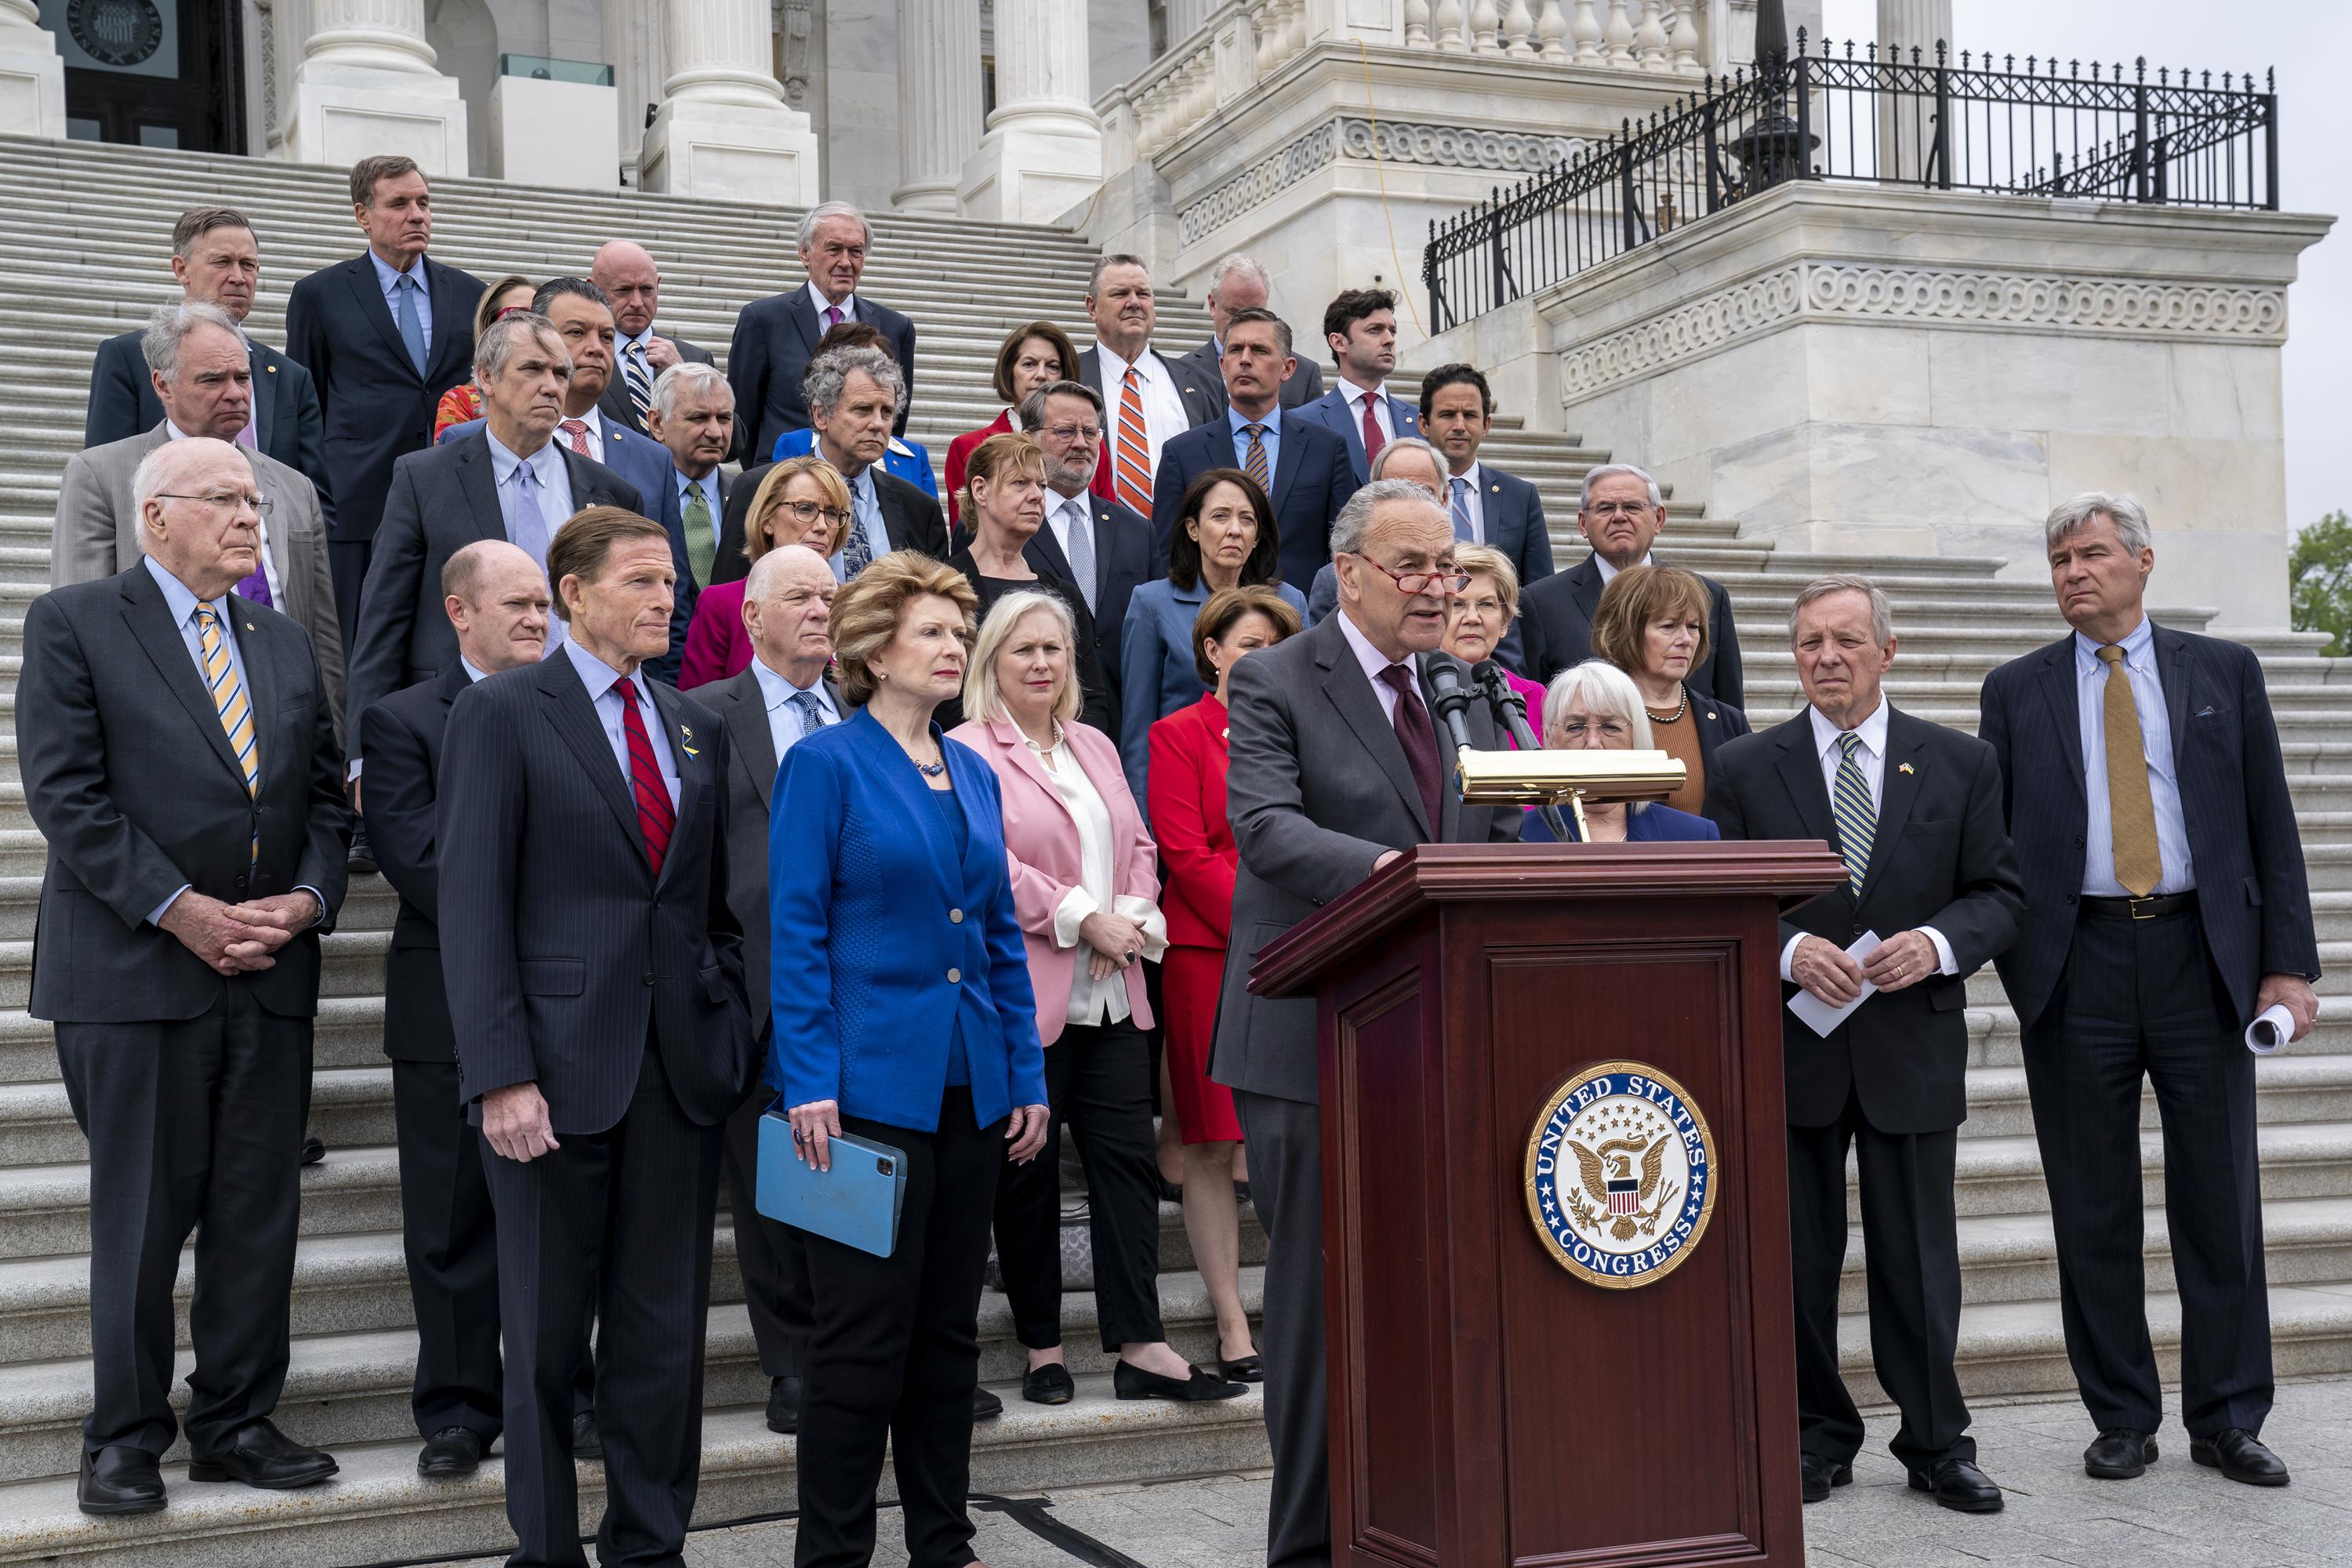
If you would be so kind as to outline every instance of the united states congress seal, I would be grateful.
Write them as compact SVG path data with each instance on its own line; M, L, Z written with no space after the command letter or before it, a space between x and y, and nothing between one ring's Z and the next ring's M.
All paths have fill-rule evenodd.
M1702 1111L1677 1082L1645 1063L1621 1060L1593 1064L1570 1074L1546 1098L1533 1122L1526 1150L1525 1178L1529 1214L1545 1248L1568 1271L1600 1287L1623 1289L1653 1284L1673 1271L1695 1248L1707 1226L1715 1194L1716 1149Z

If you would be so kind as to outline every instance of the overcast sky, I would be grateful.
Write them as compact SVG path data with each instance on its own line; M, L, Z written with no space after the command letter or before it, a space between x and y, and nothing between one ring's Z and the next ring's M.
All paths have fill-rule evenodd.
M2215 0L1954 0L1955 48L2126 63L2142 55L2152 62L2213 72L2276 69L2280 106L2281 205L2295 212L2352 215L2352 111L2346 107L2346 70L2352 66L2352 6L2344 0L2268 0L2229 5ZM2295 529L2333 510L2352 510L2352 223L2342 223L2326 240L2304 252L2290 299L2284 371L2288 522ZM1867 41L1875 35L1876 0L1825 0L1824 31L1832 41Z

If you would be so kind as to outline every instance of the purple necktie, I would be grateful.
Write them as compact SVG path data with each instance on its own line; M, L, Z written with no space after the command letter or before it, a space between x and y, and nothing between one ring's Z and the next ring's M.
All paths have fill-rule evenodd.
M274 601L268 587L266 571L257 564L256 571L239 583L235 591L240 596L267 607L274 607Z
M1419 694L1412 673L1404 664L1390 664L1380 672L1381 679L1398 694L1392 722L1426 811L1433 841L1442 833L1442 809L1444 789L1438 747L1431 718Z
M828 329L839 325L843 318L843 313L840 308L836 306L828 306L825 312Z
M249 418L247 424L237 431L233 438L236 444L249 450L257 449L257 424L255 420Z

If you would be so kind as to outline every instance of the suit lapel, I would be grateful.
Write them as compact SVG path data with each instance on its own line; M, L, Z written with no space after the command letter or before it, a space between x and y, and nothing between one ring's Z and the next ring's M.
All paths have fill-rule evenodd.
M989 721L987 727L994 743L1006 750L1015 768L1033 782L1076 827L1076 820L1062 793L1055 786L1036 752L1028 744L1020 730L1007 719L1001 718Z
M1034 569L1075 582L1076 575L1053 529L1049 516L1024 548L1024 554ZM1061 504L1057 496L1054 505Z
M252 379L252 405L256 449L267 452L269 432L276 418L275 400L277 377L265 348L257 339L249 342L249 363Z
M813 354L824 331L818 326L815 310L805 287L793 289L788 295L785 308L787 316L801 337L806 350Z
M465 344L463 357L470 359L470 311L460 309L457 295L456 276L452 269L432 263L428 257L420 257L418 265L425 268L425 283L433 311L433 328L426 359L432 381L438 383L447 373L441 368L455 345Z
M625 784L586 688L568 656L559 651L552 653L539 666L539 683L547 700L548 717L611 810L641 866L649 867L631 788Z
M780 763L756 671L748 668L734 678L713 689L711 704L719 708L739 755L751 774L758 801L764 811L771 806L773 781Z
M2085 788L2074 642L2072 634L2064 640L2043 649L2035 682L2050 710L2053 729L2067 763L2066 774L2079 799Z
M665 728L681 787L674 818L681 826L692 821L709 771L698 754L713 742L709 735L695 736L684 720L679 695L661 682L648 679L646 686ZM664 859L662 880L667 880L683 857L674 852L679 847L675 839Z
M162 590L142 563L125 574L121 611L124 620L168 688L185 709L215 754L242 784L244 776L200 672L173 621ZM261 709L253 706L257 729Z
M1803 712L1778 728L1781 752L1778 768L1808 835L1837 847L1839 839L1819 756L1812 748L1812 731L1809 712Z
M1275 419L1276 426L1280 434L1279 458L1274 476L1273 492L1270 498L1278 517L1283 510L1302 460L1298 449L1302 442L1294 438L1307 423L1277 405Z
M363 254L347 266L345 279L360 308L394 356L392 363L408 373L413 379L418 379L406 344L403 342L370 255Z
M929 859L943 892L953 905L961 903L962 879L939 805L924 797L935 793L895 738L862 710L851 722L863 723L865 739L875 768L897 797L896 816L901 826L911 824L923 840ZM950 757L950 778L960 796L971 784ZM950 755L943 736L935 722L931 730L944 758Z
M2153 648L2165 697L2176 774L2179 771L2185 740L2194 670L2191 646L2187 639L2151 623Z
M1890 708L1886 753L1883 761L1880 806L1859 902L1866 902L1885 872L1917 798L1922 776L1914 761L1925 750L1925 730L1907 716Z
M476 540L506 541L508 536L505 518L498 498L496 479L486 433L465 438L457 459L459 489L470 504Z
M1598 555L1594 552L1574 569L1571 574L1574 599L1589 626L1596 612L1599 601L1605 584L1601 578Z
M1433 837L1426 809L1393 725L1339 625L1339 613L1332 615L1314 633L1324 639L1316 651L1318 662L1326 670L1325 691L1368 752L1372 756L1407 806L1425 840Z

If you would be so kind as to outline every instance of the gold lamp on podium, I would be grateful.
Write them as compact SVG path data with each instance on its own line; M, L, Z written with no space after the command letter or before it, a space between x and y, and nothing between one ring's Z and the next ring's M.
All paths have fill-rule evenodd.
M1455 668L1441 663L1430 671L1436 708L1456 744L1456 780L1465 805L1515 804L1555 808L1565 802L1574 816L1577 841L1591 842L1583 805L1664 799L1683 785L1687 773L1684 763L1665 752L1601 749L1544 750L1529 727L1522 700L1508 687L1498 666L1487 659L1470 671L1475 686L1463 684ZM1475 692L1488 701L1519 748L1512 752L1472 747L1462 716ZM1557 837L1564 837L1556 816L1549 824Z

